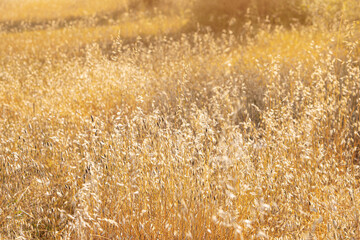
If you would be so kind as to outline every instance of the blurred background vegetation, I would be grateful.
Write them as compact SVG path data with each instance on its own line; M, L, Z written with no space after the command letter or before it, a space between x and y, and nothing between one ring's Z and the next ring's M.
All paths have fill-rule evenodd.
M90 18L100 18L109 22L114 22L122 15L126 13L152 12L156 11L156 13L182 15L187 14L187 17L192 19L188 22L194 26L198 24L210 27L214 30L218 30L229 27L238 28L246 22L251 21L254 23L264 22L283 25L289 27L295 24L313 24L332 25L340 20L353 21L359 21L360 2L356 0L284 0L192 0L188 1L182 0L100 0L90 0L89 1L79 0L72 1L68 0L54 0L50 2L47 0L0 0L0 22L5 23L38 23L61 19L70 20Z

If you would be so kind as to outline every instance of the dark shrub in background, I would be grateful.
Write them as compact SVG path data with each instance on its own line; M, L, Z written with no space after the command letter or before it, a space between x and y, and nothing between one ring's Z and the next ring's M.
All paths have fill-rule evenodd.
M193 7L195 21L202 25L209 26L214 30L217 30L225 28L236 20L237 24L241 24L246 20L263 21L267 20L274 24L281 24L287 26L295 23L299 23L303 24L307 22L308 13L302 0L226 0L195 0Z

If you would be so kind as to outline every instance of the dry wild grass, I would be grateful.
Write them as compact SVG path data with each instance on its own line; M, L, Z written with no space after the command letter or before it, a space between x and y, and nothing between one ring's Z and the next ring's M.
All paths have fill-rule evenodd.
M359 149L360 71L358 22L345 22L335 31L314 27L299 27L288 31L281 27L271 30L265 26L243 44L244 37L225 30L220 34L201 31L183 34L177 38L159 36L150 41L138 40L125 44L120 36L114 40L110 53L106 54L96 40L87 42L81 47L75 45L63 46L77 49L75 55L71 49L54 50L44 37L44 48L39 38L34 46L26 32L17 34L19 39L23 36L22 47L13 48L8 55L1 55L0 90L0 238L9 239L273 239L355 239L360 235L359 210L360 153ZM11 35L2 33L1 38L5 39Z

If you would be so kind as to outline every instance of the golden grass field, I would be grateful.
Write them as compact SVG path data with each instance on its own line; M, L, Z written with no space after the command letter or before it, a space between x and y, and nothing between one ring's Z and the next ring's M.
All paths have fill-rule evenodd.
M360 239L360 3L356 0L268 0L240 0L236 3L230 0L204 0L182 1L160 0L85 0L0 0L0 239Z

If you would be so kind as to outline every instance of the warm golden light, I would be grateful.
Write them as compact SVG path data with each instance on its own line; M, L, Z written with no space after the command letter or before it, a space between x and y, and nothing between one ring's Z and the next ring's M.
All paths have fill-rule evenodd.
M359 236L360 160L360 36L359 5L357 0L243 0L239 1L201 0L184 1L166 0L0 0L0 239L314 239L355 239Z

